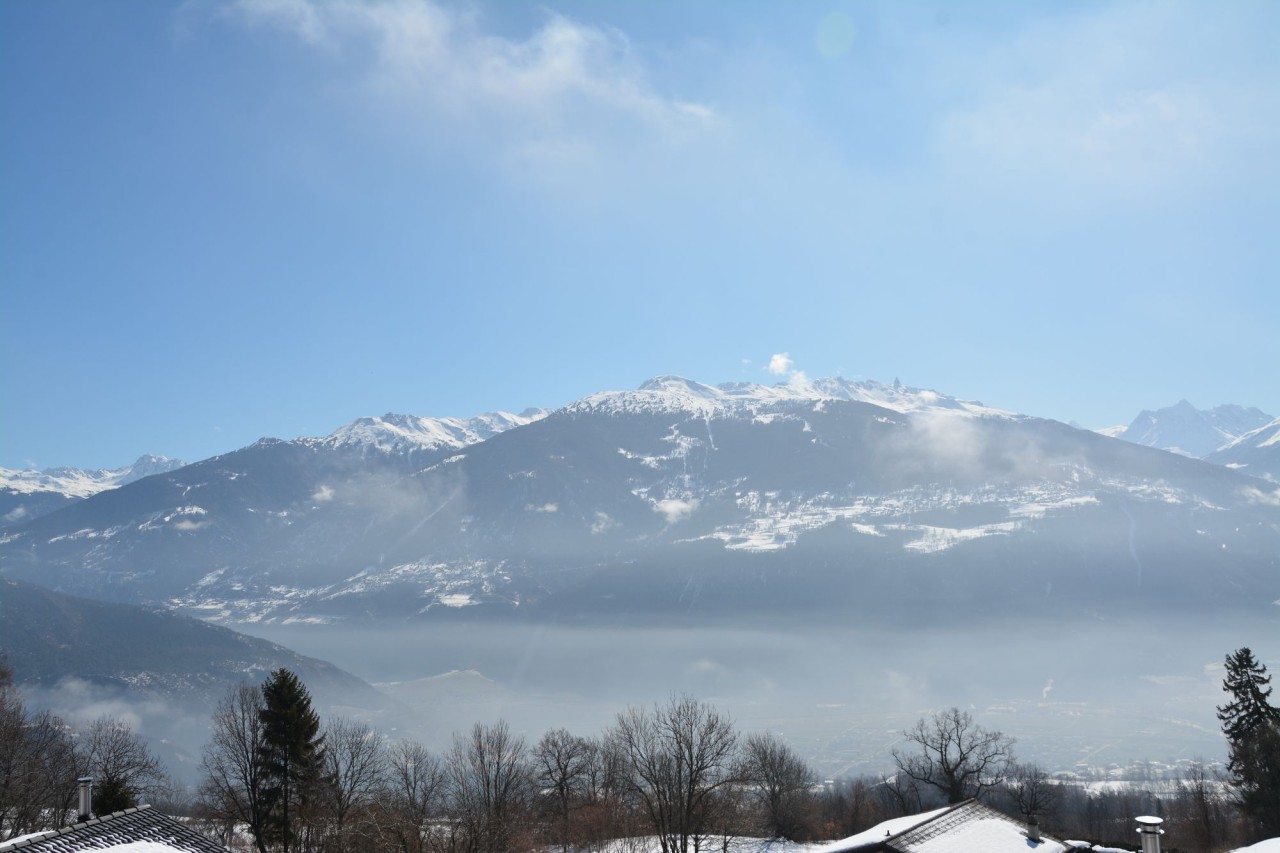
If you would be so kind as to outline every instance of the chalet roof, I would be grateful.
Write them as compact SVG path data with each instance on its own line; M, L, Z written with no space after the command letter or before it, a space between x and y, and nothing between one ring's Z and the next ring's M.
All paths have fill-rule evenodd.
M25 836L0 843L0 853L78 853L82 851L110 850L122 853L226 853L226 849L170 817L145 805L57 829Z
M819 853L970 853L981 850L985 853L1014 853L1065 853L1073 848L1058 840L1042 834L1040 842L1033 842L1027 836L1025 826L1009 817L974 800L969 800L952 807L887 821L861 833L820 849Z

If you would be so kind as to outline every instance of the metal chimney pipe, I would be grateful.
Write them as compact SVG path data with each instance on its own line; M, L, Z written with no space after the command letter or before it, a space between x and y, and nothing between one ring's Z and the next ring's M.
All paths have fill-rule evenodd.
M1040 842L1042 839L1039 824L1037 818L1033 815L1029 815L1026 836L1031 842Z
M1142 853L1161 853L1160 836L1165 832L1158 827L1164 822L1162 818L1151 816L1140 816L1135 819L1139 825L1138 832L1141 837Z
M77 821L81 822L89 820L93 817L92 808L92 788L93 782L92 777L86 776L78 778L78 816Z

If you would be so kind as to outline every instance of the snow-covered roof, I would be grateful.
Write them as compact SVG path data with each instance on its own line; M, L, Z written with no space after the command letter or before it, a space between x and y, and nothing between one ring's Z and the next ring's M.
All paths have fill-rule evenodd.
M0 853L78 853L82 851L112 851L120 853L226 853L226 849L173 819L145 805L53 830L27 835L0 843Z
M887 821L861 833L823 847L816 853L847 853L881 851L888 853L970 853L977 850L986 853L1002 853L1006 851L1021 853L1066 853L1072 849L1064 843L1044 834L1037 843L1028 838L1025 826L1001 813L972 799L951 807Z

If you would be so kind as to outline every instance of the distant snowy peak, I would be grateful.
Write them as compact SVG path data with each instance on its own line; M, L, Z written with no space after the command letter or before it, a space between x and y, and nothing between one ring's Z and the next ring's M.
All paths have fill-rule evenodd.
M459 449L485 440L510 429L528 424L546 416L546 410L530 409L518 414L503 412L485 413L468 419L423 417L390 413L380 417L364 417L344 426L317 442L331 447L362 448L389 454Z
M1208 461L1241 470L1249 475L1280 482L1280 417L1262 426L1246 433L1207 457Z
M1273 447L1280 447L1280 418L1276 418L1263 426L1242 435L1224 449L1244 447L1264 448Z
M103 491L119 487L151 475L170 472L187 464L183 461L160 456L144 455L131 465L116 469L81 469L69 467L60 467L41 470L15 470L0 468L0 488L21 494L48 493L60 494L70 498L86 498Z
M706 417L789 403L814 404L827 400L864 402L903 413L924 412L1012 417L1012 413L985 406L981 402L964 401L935 391L904 386L897 382L891 385L870 381L854 381L842 378L790 381L768 386L751 383L729 383L713 386L675 376L668 375L652 378L633 391L609 391L590 395L566 407L565 411L622 414L678 412Z
M1223 405L1207 410L1200 410L1186 400L1181 400L1177 404L1154 411L1143 410L1127 428L1112 434L1130 442L1158 448L1197 458L1203 458L1230 445L1244 435L1267 425L1274 417L1254 408L1248 408L1237 405Z

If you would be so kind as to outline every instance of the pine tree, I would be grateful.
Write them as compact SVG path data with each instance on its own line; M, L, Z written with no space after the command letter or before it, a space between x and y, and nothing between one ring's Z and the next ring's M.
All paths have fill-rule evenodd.
M281 667L262 685L263 707L260 713L262 739L258 756L264 781L262 793L268 816L263 828L270 841L278 844L285 853L294 848L300 816L308 802L318 791L324 759L324 736L320 732L320 720L312 706L309 692L294 673Z
M1247 738L1266 722L1280 722L1280 709L1271 706L1267 701L1272 691L1269 686L1271 679L1266 672L1266 667L1257 661L1247 646L1226 657L1226 674L1224 681L1224 690L1232 695L1233 701L1217 708L1218 719L1222 722L1224 735L1231 745Z
M1269 704L1270 679L1265 666L1258 662L1246 646L1227 656L1224 689L1233 699L1217 709L1229 750L1229 769L1238 807L1252 825L1253 832L1259 839L1280 833L1280 710Z

